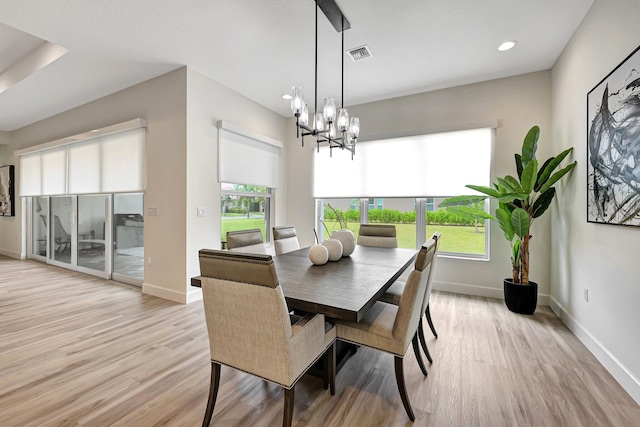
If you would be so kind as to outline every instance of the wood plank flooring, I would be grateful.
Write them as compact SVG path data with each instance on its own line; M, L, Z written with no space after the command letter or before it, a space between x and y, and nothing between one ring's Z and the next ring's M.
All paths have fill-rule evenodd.
M136 289L31 261L20 261L0 256L0 426L197 426L202 423L209 383L208 341L201 302L183 306L142 294ZM534 316L519 316L507 311L502 301L435 292L431 300L432 316L440 338L425 332L434 361L426 378L422 377L411 349L404 361L408 392L416 415L415 426L640 426L640 408L547 307L539 307ZM321 380L305 376L296 388L294 419L295 426L410 426L396 388L392 357L362 347L337 376L335 397L323 389ZM223 366L220 391L212 426L281 426L284 394L280 388Z

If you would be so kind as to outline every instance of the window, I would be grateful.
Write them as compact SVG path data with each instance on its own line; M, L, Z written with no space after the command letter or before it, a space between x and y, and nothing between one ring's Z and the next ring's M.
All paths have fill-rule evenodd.
M474 193L464 186L470 183L489 186L494 128L480 129L387 139L360 143L355 157L335 155L331 157L321 148L314 161L314 196L325 203L318 203L319 217L331 222L325 206L328 200L343 200L348 203L354 196L361 199L359 215L361 222L365 222L396 225L400 247L415 247L421 244L437 230L444 234L439 252L474 258L488 259L489 235L485 230L485 223L462 218L437 207L445 197Z
M271 189L267 187L241 184L221 183L221 239L226 242L226 232L233 231L253 229L257 228L261 230L264 243L270 241L270 209Z

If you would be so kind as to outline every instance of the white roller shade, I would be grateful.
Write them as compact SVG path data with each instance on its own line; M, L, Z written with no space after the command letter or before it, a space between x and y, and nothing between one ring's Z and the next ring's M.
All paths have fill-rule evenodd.
M470 130L379 140L358 144L353 162L348 152L333 149L333 156L329 157L329 150L325 147L315 154L314 163L314 198L365 197L417 197L421 196L442 197L474 193L464 186L468 184L490 185L491 150L494 128Z
M20 196L26 196L38 195L42 194L42 157L39 152L38 154L25 155L20 158L20 171L19 180Z
M42 179L42 193L48 195L57 195L66 194L66 152L63 150L56 150L41 153Z
M267 137L260 135L227 122L218 122L219 132L219 181L224 182L262 186L273 188L278 188L279 184L280 154L282 143Z
M131 192L142 192L145 188L145 122L140 118L131 121L54 141L16 152L20 159L20 196L29 196L69 194L89 194Z

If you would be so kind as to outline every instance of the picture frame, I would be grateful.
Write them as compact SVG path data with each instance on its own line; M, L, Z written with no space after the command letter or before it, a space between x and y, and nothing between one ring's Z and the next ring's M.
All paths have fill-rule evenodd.
M14 180L14 165L0 166L0 216L9 216L11 217L15 216L15 198L14 191L15 187Z
M620 63L589 92L587 98L587 222L640 227L640 45Z

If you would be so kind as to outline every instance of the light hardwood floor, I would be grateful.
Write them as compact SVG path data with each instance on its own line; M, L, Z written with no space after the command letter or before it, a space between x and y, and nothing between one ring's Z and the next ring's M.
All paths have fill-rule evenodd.
M206 403L209 380L208 343L201 302L184 306L141 294L139 290L31 261L19 261L0 256L0 426L200 426ZM434 360L425 379L420 372L410 348L405 364L408 391L416 416L415 426L640 426L640 408L547 307L539 307L534 316L518 316L507 311L502 301L435 292L431 299L432 316L440 337L436 339L425 331ZM392 357L362 347L338 374L335 397L323 389L320 379L304 377L296 388L294 426L409 426L396 386ZM220 391L212 426L279 426L282 421L283 393L280 388L223 366Z

